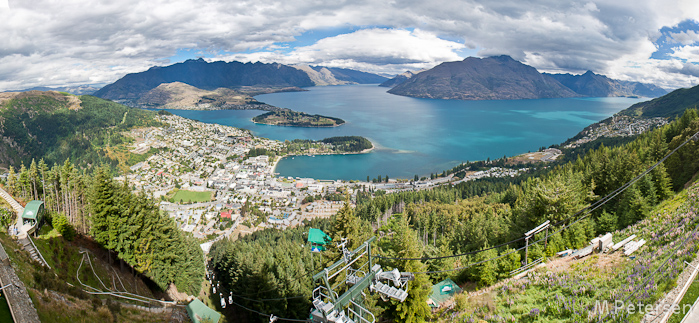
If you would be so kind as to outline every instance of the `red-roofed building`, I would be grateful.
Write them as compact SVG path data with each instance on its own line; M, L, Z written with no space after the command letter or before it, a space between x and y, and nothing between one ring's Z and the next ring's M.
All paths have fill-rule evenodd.
M303 188L304 186L305 185L301 182L297 182L295 186L297 188Z
M222 211L220 214L221 218L226 218L230 219L232 218L231 213L230 211Z

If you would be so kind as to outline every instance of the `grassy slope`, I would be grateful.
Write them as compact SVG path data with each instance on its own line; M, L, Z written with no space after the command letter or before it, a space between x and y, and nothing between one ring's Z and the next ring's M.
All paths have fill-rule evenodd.
M171 322L171 315L153 314L125 307L107 297L92 296L79 289L69 285L80 286L76 276L82 257L81 250L90 250L92 263L99 278L111 288L112 279L118 284L117 274L129 292L150 297L154 297L146 284L126 271L121 272L116 264L113 268L106 263L106 253L89 240L77 239L72 242L66 241L47 225L45 225L35 243L53 270L48 270L32 260L26 252L10 237L0 232L0 239L11 260L17 274L27 287L42 322L103 322L108 321L131 322ZM87 285L104 289L87 265L83 263L79 273L80 280ZM136 305L146 305L137 301ZM117 300L122 303L126 300Z
M630 294L629 289L638 287L662 262L669 258L667 265L659 270L651 287L642 287L636 298L629 299L635 303L652 304L675 286L677 277L685 267L683 261L691 261L696 256L699 240L691 239L677 254L673 253L676 243L681 241L696 227L696 211L699 204L699 184L658 205L650 217L623 230L614 232L615 242L634 234L649 242L634 254L635 259L623 256L620 250L612 254L597 254L580 260L560 259L551 259L547 266L530 273L527 279L509 282L496 289L493 293L463 301L464 305L460 306L453 317L462 317L466 319L483 319L489 322L587 322L589 312L594 312L595 301L609 301L612 308L615 299L624 299ZM642 317L641 313L627 317L630 322L638 322ZM453 320L449 315L442 315L447 321Z

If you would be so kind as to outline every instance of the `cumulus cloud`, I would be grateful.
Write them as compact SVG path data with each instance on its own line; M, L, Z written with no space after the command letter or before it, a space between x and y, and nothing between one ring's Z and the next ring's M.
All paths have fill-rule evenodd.
M699 45L693 46L688 45L684 46L673 48L673 53L669 55L684 61L693 62L699 62Z
M289 52L259 52L226 56L220 58L227 60L274 62L293 64L321 65L333 67L354 68L362 67L365 71L382 72L410 69L419 69L433 66L442 62L462 59L456 51L466 48L464 44L439 38L432 33L419 30L414 31L395 29L372 28L359 30L351 33L324 38L309 46L298 47Z
M666 1L642 0L624 3L614 0L594 0L583 2L539 0L531 1L507 0L377 1L365 0L322 2L303 0L274 1L270 0L219 1L215 0L133 0L111 1L97 0L33 1L9 0L7 8L3 8L4 0L0 0L0 31L4 39L0 45L0 90L43 85L58 85L112 82L127 73L142 71L153 65L165 65L181 48L201 51L208 57L335 66L390 73L429 67L444 61L460 60L464 48L479 48L481 56L506 54L545 71L580 72L587 70L630 78L642 75L648 80L661 81L670 86L691 85L697 81L686 74L668 72L667 62L651 62L650 56L656 49L653 42L660 37L660 28L698 17L699 1ZM696 42L697 32L674 31L670 38L680 45L671 60L695 61L696 53L689 48ZM354 27L359 31L328 37L303 46L294 44L299 37L310 31Z
M676 42L684 45L688 45L693 44L699 42L699 33L695 31L691 30L686 30L688 31L684 31L676 33L669 33L670 37Z

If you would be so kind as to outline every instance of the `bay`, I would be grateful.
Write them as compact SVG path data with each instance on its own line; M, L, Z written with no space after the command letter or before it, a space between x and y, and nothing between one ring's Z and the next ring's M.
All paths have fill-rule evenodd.
M276 169L282 176L305 177L320 179L366 180L367 176L374 177L387 175L391 178L412 178L415 174L423 176L449 169L465 161L492 159L534 151L540 147L560 143L575 135L585 127L645 99L629 98L586 98L468 101L409 98L386 93L387 89L373 85L311 87L305 92L289 92L260 95L255 98L269 104L311 114L318 114L342 118L347 123L339 127L323 128L285 127L256 124L250 120L263 112L254 110L237 111L233 110L211 111L185 110L167 110L175 114L204 122L222 124L251 130L254 135L278 140L307 139L321 139L334 136L358 135L369 138L377 148L370 153L358 155L298 156L281 160Z

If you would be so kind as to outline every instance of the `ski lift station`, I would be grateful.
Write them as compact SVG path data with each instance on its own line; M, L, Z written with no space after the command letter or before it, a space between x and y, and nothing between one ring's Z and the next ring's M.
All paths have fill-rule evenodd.
M22 220L21 227L21 231L28 235L36 231L39 227L44 217L44 205L43 201L34 200L27 203L24 209L21 219Z

